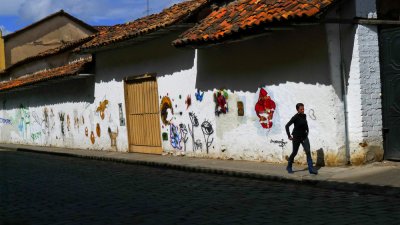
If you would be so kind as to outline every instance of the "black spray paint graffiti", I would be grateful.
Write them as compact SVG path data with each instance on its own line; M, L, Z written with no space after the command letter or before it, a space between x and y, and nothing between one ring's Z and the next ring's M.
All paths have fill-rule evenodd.
M202 151L202 143L200 139L198 139L193 143L195 144L194 147L195 150L199 150L198 149Z
M65 117L65 113L61 112L59 112L59 117L61 124L61 132L63 136L65 135L64 126Z
M48 136L49 136L51 132L55 126L54 115L53 109L50 109L50 114L48 108L44 108L43 112L44 124L44 129L43 133Z
M213 128L211 123L207 121L204 121L201 126L201 127L204 137L206 148L207 155L209 152L209 148L212 144L214 139L209 140L210 137L214 132Z
M310 118L310 119L315 120L317 119L315 115L315 111L312 109L310 109L308 114Z
M189 132L192 138L193 150L194 152L196 149L196 145L194 137L194 127L198 127L199 126L199 122L197 117L193 112L189 112L189 116L191 123L191 127L189 124L188 126Z
M8 119L0 118L0 124L2 124L11 125L12 123L10 119Z
M32 116L34 120L37 124L41 126L43 122L39 117L36 112L32 112Z
M181 141L183 141L184 145L184 150L186 153L186 144L188 140L187 133L188 135L188 131L185 124L179 124L180 129Z
M283 151L283 149L286 145L288 143L284 141L284 139L279 140L281 141L277 140L271 140L270 143L280 144L279 145L279 147L281 147Z

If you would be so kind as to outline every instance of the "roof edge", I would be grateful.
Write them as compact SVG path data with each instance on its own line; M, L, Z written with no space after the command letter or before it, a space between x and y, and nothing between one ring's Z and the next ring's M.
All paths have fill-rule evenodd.
M59 10L61 11L56 12L45 17L40 20L33 23L29 25L14 32L7 35L3 36L3 38L5 41L11 38L20 34L29 29L31 29L45 22L50 19L54 18L54 17L62 15L67 17L77 23L93 32L97 32L98 30L94 28L94 27L75 17L71 15L63 10Z

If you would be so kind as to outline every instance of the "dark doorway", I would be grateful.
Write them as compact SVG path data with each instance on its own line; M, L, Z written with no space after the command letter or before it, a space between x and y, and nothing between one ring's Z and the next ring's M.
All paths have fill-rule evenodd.
M382 79L383 107L383 115L385 155L385 159L400 160L400 86L400 28L392 28L388 29L382 29L380 34L381 64L382 71L381 75Z

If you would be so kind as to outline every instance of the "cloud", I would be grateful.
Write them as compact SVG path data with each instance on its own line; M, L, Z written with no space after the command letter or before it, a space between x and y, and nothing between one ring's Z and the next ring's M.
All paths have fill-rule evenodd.
M5 26L1 25L0 24L0 29L2 33L3 36L8 34L11 33L11 32L7 30Z
M20 8L23 2L27 1L25 0L1 0L0 15L1 16L6 16L17 15Z
M147 9L147 0L88 0L84 1L80 0L34 0L36 1L28 0L14 0L12 1L20 2L18 12L20 18L24 21L29 21L33 22L41 19L52 13L63 9L67 12L91 24L101 24L102 22L115 21L127 22L146 15ZM150 13L155 13L175 3L181 2L184 0L149 0ZM6 0L7 2L11 2L11 0Z

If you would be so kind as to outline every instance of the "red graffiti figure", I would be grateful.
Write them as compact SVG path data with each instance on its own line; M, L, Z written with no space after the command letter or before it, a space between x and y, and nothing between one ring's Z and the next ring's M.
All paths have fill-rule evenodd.
M221 113L226 114L228 111L228 105L226 100L228 99L228 93L224 90L219 90L215 93L214 94L214 100L216 104L215 109L215 113L218 117Z
M255 109L256 113L260 120L260 123L262 127L267 129L272 128L273 123L272 120L274 112L276 108L276 104L275 103L268 94L266 90L262 88L261 88L258 101L255 106Z

